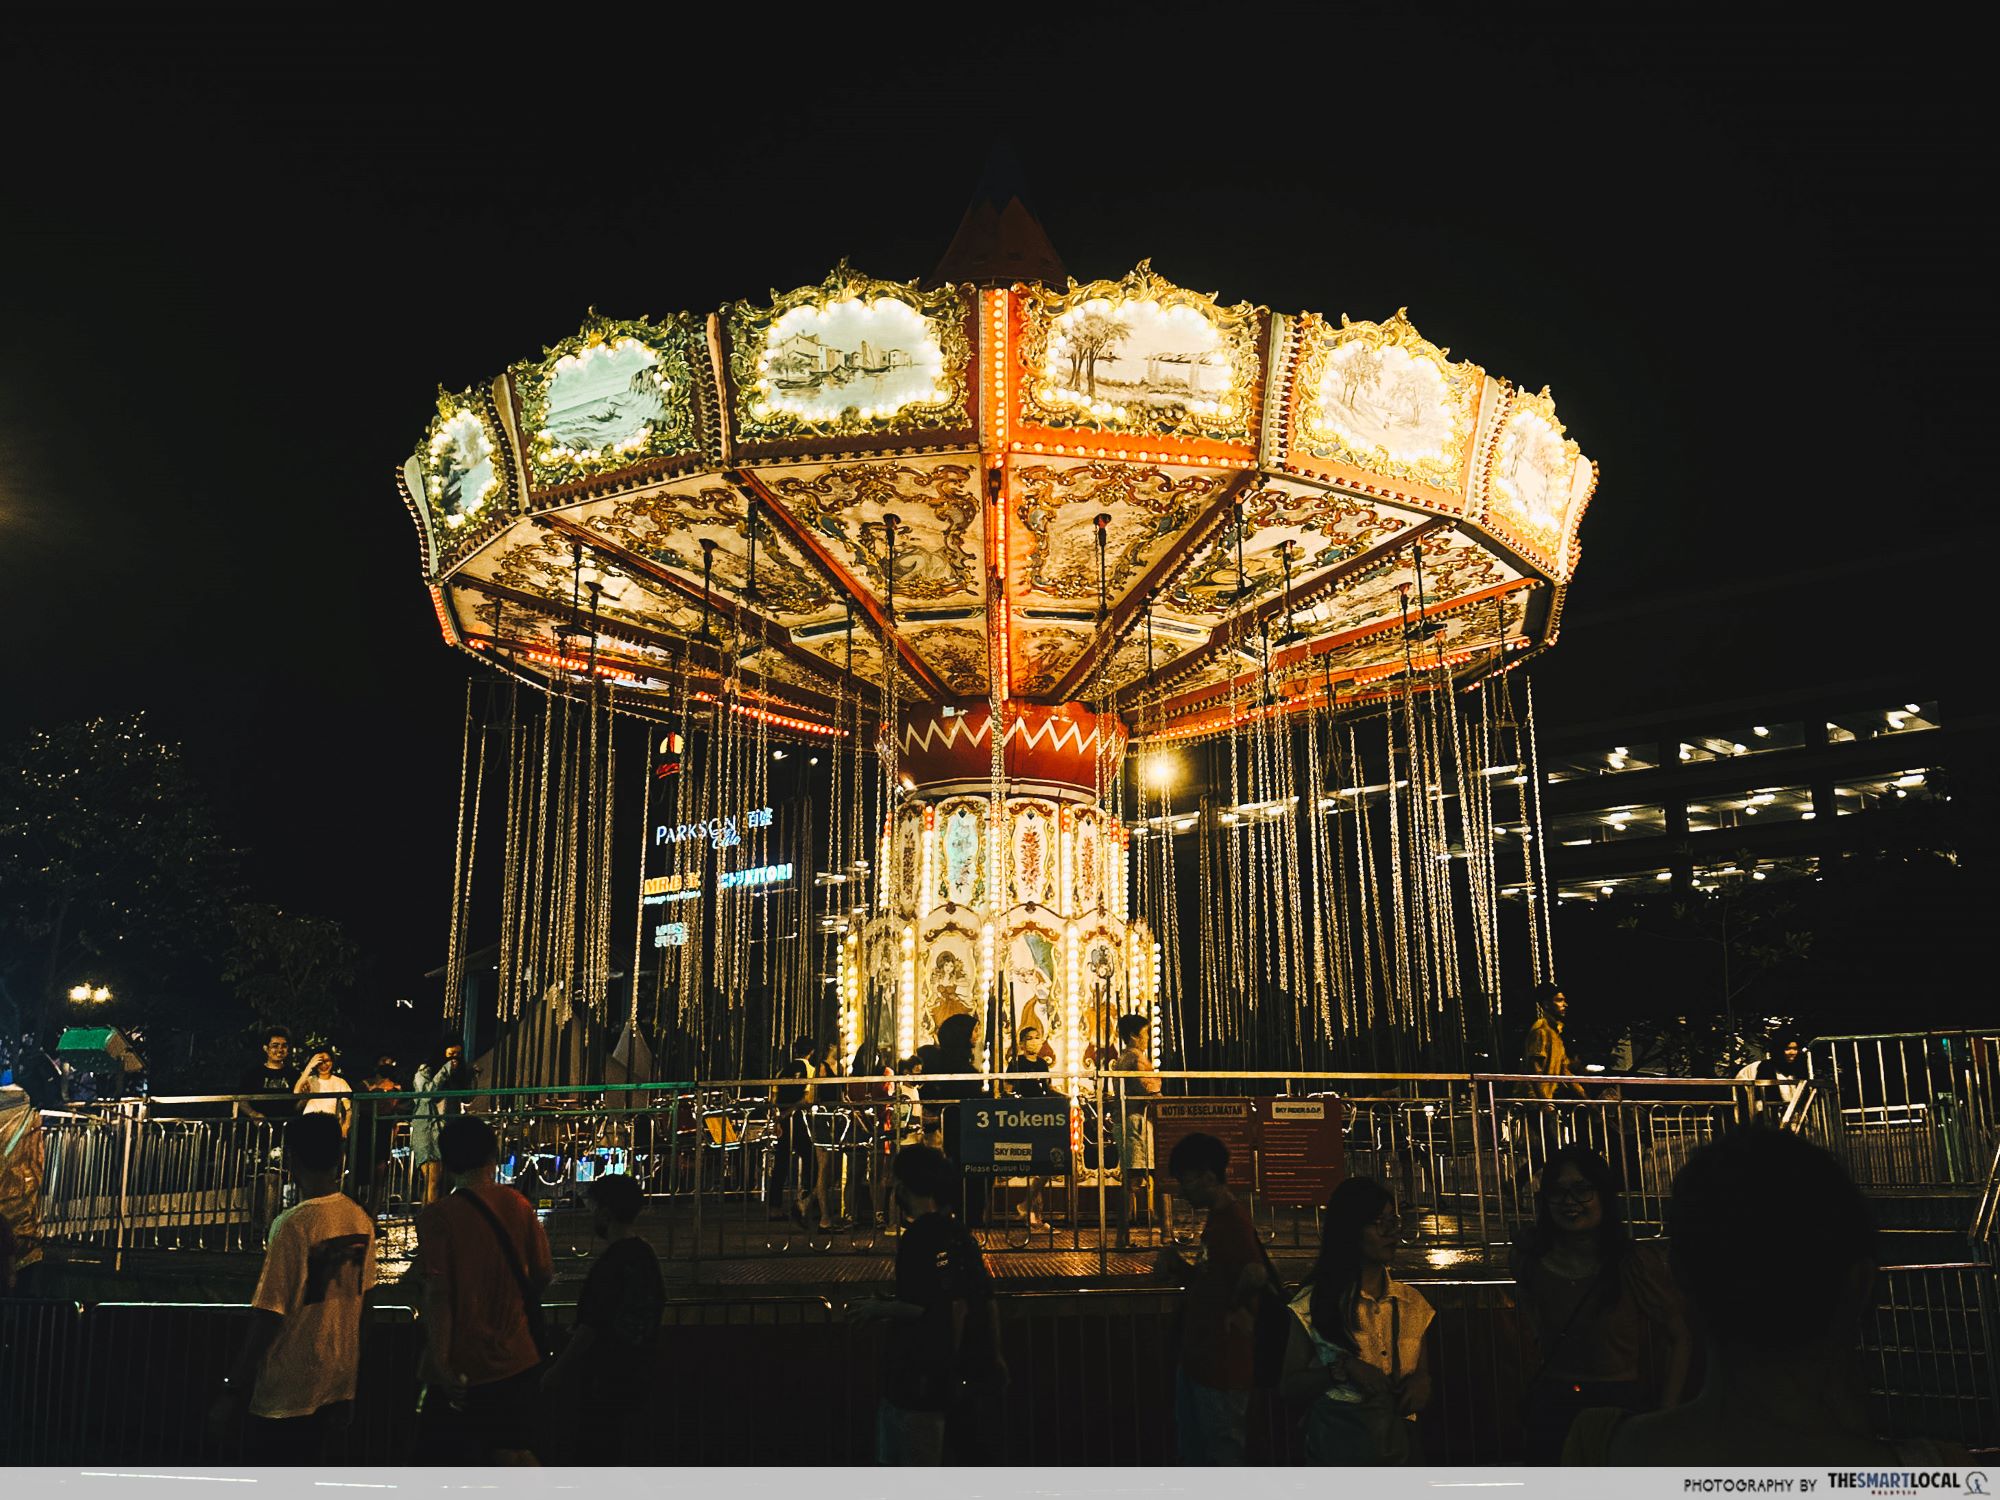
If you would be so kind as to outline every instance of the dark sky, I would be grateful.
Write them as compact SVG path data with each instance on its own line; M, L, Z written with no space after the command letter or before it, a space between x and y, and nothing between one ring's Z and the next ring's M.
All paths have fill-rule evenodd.
M1177 282L1278 308L1378 318L1405 304L1427 336L1528 387L1551 386L1571 434L1604 469L1560 646L1537 675L1545 718L1592 719L1662 699L1691 701L1907 669L1957 681L1991 534L1980 505L1993 312L1984 226L1993 172L1972 48L1888 18L1772 23L1529 19L1393 21L1338 7L1102 13L1059 7L1014 28L994 6L977 12L990 34L881 41L765 20L730 37L682 6L680 27L619 37L615 17L481 10L360 30L344 21L146 19L110 26L25 14L9 21L0 334L0 739L69 717L143 707L185 744L265 898L347 921L390 990L413 991L443 950L464 659L440 645L391 471L420 435L439 382L459 389L575 330L586 309L655 314L817 281L839 256L887 278L927 273L946 245L996 136L1013 140L1035 205L1074 275L1119 275L1143 256Z

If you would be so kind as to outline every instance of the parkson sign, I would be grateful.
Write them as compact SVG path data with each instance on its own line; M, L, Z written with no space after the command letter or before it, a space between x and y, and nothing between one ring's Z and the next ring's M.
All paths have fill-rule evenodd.
M655 832L655 846L694 840L707 840L716 848L731 847L741 842L737 819L734 815L715 818L703 823L657 826ZM752 830L768 828L772 825L773 809L769 806L745 812L743 825Z

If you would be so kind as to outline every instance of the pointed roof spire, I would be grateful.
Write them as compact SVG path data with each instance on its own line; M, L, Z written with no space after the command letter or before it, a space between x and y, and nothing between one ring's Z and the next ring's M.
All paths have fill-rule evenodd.
M923 285L928 287L951 283L970 283L980 286L1003 286L1018 282L1065 285L1069 275L1022 191L1023 168L1007 141L998 139L990 150L984 173L947 252Z

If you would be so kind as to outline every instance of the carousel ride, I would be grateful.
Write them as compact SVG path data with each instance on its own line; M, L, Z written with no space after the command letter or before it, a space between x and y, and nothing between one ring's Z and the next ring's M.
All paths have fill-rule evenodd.
M1566 434L1548 393L1520 389L1426 339L1401 310L1373 322L1277 312L1174 285L1149 267L1079 285L1045 253L981 257L962 246L926 282L878 281L842 265L820 283L698 315L602 318L488 381L447 394L400 477L442 638L495 670L469 697L446 1003L466 995L481 847L499 851L497 1009L520 1081L574 1075L578 1020L648 1038L704 1077L761 1072L773 1041L836 1031L844 1055L906 1056L954 1012L980 1016L989 1048L1032 1019L1064 1075L1100 1061L1119 1013L1149 1013L1160 1061L1187 1065L1254 1042L1262 1060L1330 1064L1477 1034L1498 1005L1500 896L1525 894L1533 976L1549 967L1530 703L1516 667L1555 641L1596 469ZM612 950L616 890L637 878L639 909L629 970ZM773 794L774 763L813 766L793 797Z

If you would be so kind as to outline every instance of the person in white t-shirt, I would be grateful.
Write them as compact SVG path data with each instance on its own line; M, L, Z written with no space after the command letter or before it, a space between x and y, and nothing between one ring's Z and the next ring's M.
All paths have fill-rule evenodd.
M251 1330L209 1416L218 1433L227 1433L247 1412L246 1459L263 1465L303 1465L333 1459L349 1425L355 1392L364 1308L377 1276L374 1225L363 1209L340 1192L344 1153L340 1127L334 1115L306 1114L287 1126L286 1152L301 1200L274 1221L252 1303Z
M335 1055L328 1049L313 1052L294 1089L295 1095L306 1096L301 1115L327 1114L337 1119L343 1137L348 1130L352 1111L352 1086L335 1071Z

